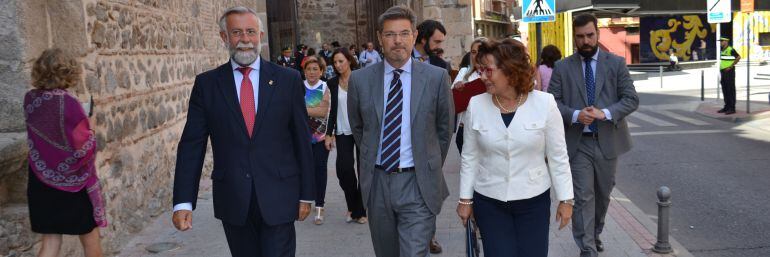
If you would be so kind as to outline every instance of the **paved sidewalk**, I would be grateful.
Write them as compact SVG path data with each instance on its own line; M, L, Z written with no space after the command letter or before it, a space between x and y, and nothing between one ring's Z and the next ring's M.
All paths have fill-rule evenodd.
M129 242L125 244L118 256L134 257L143 256L163 257L174 256L230 256L220 222L213 217L213 208L209 193L203 193L194 216L193 230L186 232L177 232L170 223L170 212L161 216ZM331 161L327 191L325 224L317 226L312 223L312 216L305 221L296 224L297 236L297 257L363 257L374 256L368 226L354 223L346 223L344 216L346 209L343 193L339 186ZM655 231L655 224L621 193L616 190L613 194L613 198L607 218L605 231L602 235L606 250L599 256L614 257L680 256L693 256L672 239L672 243L676 251L676 255L655 255L650 250L655 242L654 234L649 231ZM455 212L459 179L459 157L453 142L444 170L451 194L444 204L442 211L437 220L437 236L444 249L443 253L432 256L441 257L464 257L464 229ZM569 226L560 232L555 222L551 224L549 257L577 257L579 252L573 240ZM161 242L170 242L178 244L177 249L156 254L146 251L144 247ZM336 153L332 152L330 160L334 160ZM205 182L203 187L208 187Z

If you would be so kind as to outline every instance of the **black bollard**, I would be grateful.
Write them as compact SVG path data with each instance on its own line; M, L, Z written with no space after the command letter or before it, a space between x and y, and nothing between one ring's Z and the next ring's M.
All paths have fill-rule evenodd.
M657 241L654 246L652 250L657 253L672 253L673 251L671 246L669 242L669 211L671 204L670 199L671 195L671 191L667 186L663 186L658 189L657 193L658 201L657 203L658 207L658 228Z

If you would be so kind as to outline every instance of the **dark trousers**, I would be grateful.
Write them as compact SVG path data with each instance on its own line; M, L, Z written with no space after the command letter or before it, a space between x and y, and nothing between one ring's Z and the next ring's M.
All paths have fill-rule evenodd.
M247 221L244 225L234 225L223 222L223 226L230 251L233 257L294 257L296 249L296 239L294 223L293 222L271 226L266 224L261 216L260 209L253 188L252 193Z
M459 126L457 129L456 137L455 138L456 143L459 153L462 153L463 139L463 130L464 132L463 126Z
M316 194L315 207L324 207L325 203L325 199L327 180L327 167L329 151L325 147L324 141L313 143L312 145L314 165L316 182Z
M724 70L720 70L721 77L722 91L724 98L725 106L724 104L724 109L729 110L735 110L736 102L736 98L735 75L735 68L733 67L728 71Z
M337 177L339 180L340 186L344 192L348 210L351 214L351 218L356 219L367 216L366 211L363 205L361 193L359 185L355 166L358 161L356 160L359 155L358 149L355 146L355 141L353 135L337 135L336 138L337 156L336 161L336 167Z
M545 192L533 198L506 202L487 197L478 193L474 193L474 199L473 212L482 237L484 256L525 257L548 257L548 250L550 211L551 202L549 190Z

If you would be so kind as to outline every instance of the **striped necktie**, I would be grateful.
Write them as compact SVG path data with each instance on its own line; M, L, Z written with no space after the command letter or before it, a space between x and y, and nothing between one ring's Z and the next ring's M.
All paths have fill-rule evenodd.
M402 121L403 97L402 83L399 77L404 70L397 69L393 71L393 78L391 82L386 105L383 129L381 159L381 166L388 172L393 172L399 167L400 161L401 125Z

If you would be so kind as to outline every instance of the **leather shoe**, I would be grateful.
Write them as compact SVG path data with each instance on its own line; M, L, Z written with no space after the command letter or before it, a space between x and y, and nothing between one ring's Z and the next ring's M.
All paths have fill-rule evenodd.
M429 249L431 254L438 254L442 252L442 248L438 241L435 238L430 241L430 249Z
M718 109L717 113L724 113L728 110L725 108L723 108L719 110Z
M729 115L734 114L737 112L734 110L728 110L724 112L725 115Z
M598 239L596 240L595 241L596 248L598 252L602 252L604 251L604 247L602 241Z

